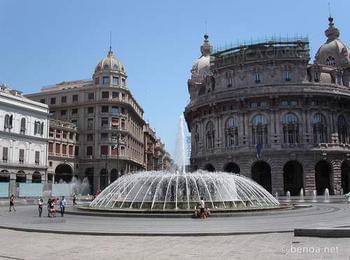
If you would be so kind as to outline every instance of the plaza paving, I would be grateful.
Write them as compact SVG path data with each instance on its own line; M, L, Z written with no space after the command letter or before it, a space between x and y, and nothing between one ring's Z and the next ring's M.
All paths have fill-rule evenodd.
M38 231L64 232L71 233L114 235L162 235L166 234L171 235L194 235L198 234L205 235L255 233L278 232L292 232L296 228L319 228L350 227L350 204L338 203L324 203L322 204L315 204L311 207L292 210L284 210L255 213L240 214L232 217L214 217L203 220L188 218L141 218L119 217L105 217L77 215L67 215L62 219L58 213L56 218L46 218L46 209L44 209L42 218L38 218L36 206L21 206L17 207L17 212L8 212L6 207L0 207L0 227L10 228L31 229Z
M0 244L0 259L350 259L350 238L329 238L295 237L292 231L296 228L319 228L350 227L350 205L342 203L315 204L310 208L254 214L242 214L232 217L218 217L205 220L180 218L144 218L106 217L67 215L62 219L58 214L56 218L47 218L44 211L43 217L39 219L35 206L18 206L16 212L8 212L6 207L0 207ZM23 229L29 231L49 231L54 233L28 232L9 230L5 227ZM67 234L58 234L61 230ZM95 233L101 235L95 236L90 235ZM189 236L177 236L183 234ZM71 234L82 232L81 234Z
M82 259L86 260L93 259L150 259L154 260L165 259L271 259L350 259L350 239L342 239L336 238L330 239L324 238L294 237L292 233L225 236L185 237L142 237L98 236L64 235L22 232L5 230L0 230L0 259Z

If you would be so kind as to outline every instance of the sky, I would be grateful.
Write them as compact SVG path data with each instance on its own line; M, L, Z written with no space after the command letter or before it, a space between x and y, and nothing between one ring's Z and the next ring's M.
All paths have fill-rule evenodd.
M203 35L207 31L211 43L214 47L223 47L232 43L255 40L271 36L292 37L298 35L309 37L312 57L325 40L324 31L328 25L327 19L329 14L328 2L336 26L341 32L341 39L346 43L350 43L350 33L348 29L348 12L350 8L350 0L296 0L292 1L276 0L267 1L237 0L185 0L181 1L157 0L138 1L134 0L121 1L117 0L62 0L58 1L36 0L29 1L21 0L0 0L0 82L27 93L39 92L42 87L69 80L90 79L96 65L108 52L111 31L114 55L124 63L128 77L128 85L135 98L145 111L144 119L150 123L165 144L168 151L174 155L179 118L189 100L187 89L187 82L193 62L200 56L200 46L203 41Z

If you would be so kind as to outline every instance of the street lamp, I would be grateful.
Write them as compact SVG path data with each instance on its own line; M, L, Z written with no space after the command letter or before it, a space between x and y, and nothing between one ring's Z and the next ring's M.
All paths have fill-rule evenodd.
M116 165L117 173L119 176L119 149L121 142L120 144L121 135L122 134L118 133L114 136L112 133L112 139L113 143L115 140L115 143L112 148L113 150L117 150Z
M106 179L107 187L110 183L110 172L108 170L108 149L107 152L105 155L105 172L107 180Z

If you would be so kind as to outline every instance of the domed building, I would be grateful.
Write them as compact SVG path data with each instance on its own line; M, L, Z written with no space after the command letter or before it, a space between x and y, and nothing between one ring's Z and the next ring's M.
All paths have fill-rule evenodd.
M91 80L66 81L49 87L45 87L38 93L27 95L31 99L48 104L52 119L71 122L77 126L77 143L73 155L77 160L76 166L70 163L70 157L56 165L50 178L54 182L59 181L58 176L65 175L68 183L74 173L81 178L87 177L91 185L91 193L102 189L122 175L129 172L145 169L144 154L144 135L143 128L145 124L143 117L143 110L133 96L127 85L127 76L125 68L122 62L116 58L110 48L106 56L96 66ZM49 157L56 158L61 152L62 148L58 142L49 141ZM51 135L57 134L53 129L49 129Z
M317 52L314 62L310 63L309 43L307 38L281 39L273 39L248 45L244 44L213 52L206 34L201 49L202 56L194 63L188 83L190 102L186 107L184 113L191 135L191 168L213 171L226 171L245 175L255 180L272 193L285 194L288 190L293 195L298 195L303 187L306 194L311 194L315 190L322 195L327 187L331 194L350 192L350 138L349 134L350 112L350 60L348 47L339 39L340 33L330 16L329 26L325 33L327 39Z

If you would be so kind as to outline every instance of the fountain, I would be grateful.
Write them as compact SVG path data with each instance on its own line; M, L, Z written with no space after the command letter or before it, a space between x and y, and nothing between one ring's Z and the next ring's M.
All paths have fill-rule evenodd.
M324 194L324 202L330 202L329 197L329 190L330 189L326 188Z
M317 202L317 191L315 190L313 190L313 193L312 202Z
M287 191L286 194L286 198L287 196L286 201L289 202L291 201L291 196L290 191Z
M214 211L226 210L245 210L270 209L279 208L280 204L272 195L261 186L252 180L244 176L225 172L209 172L201 170L192 173L186 172L186 155L184 117L180 116L179 131L177 138L177 147L176 156L177 170L173 172L165 171L143 171L125 175L119 178L102 191L89 205L89 209L96 210L139 212L192 212L197 207L199 202L203 199L207 207Z
M179 120L178 131L176 141L175 161L176 164L179 171L179 172L184 174L186 171L186 152L185 133L185 120L183 115L181 115Z
M199 171L192 173L173 173L162 171L153 171L149 172L140 172L129 175L125 175L118 179L104 190L90 205L90 207L98 208L121 209L156 210L193 210L203 197L209 208L218 209L247 208L271 208L279 206L278 201L268 192L263 187L246 177L222 172L213 172Z
M302 187L300 190L300 197L299 202L304 202L304 190Z
M89 179L85 177L82 181L76 177L74 175L70 183L71 187L72 194L81 195L86 195L89 193L90 189L90 185L88 180Z

